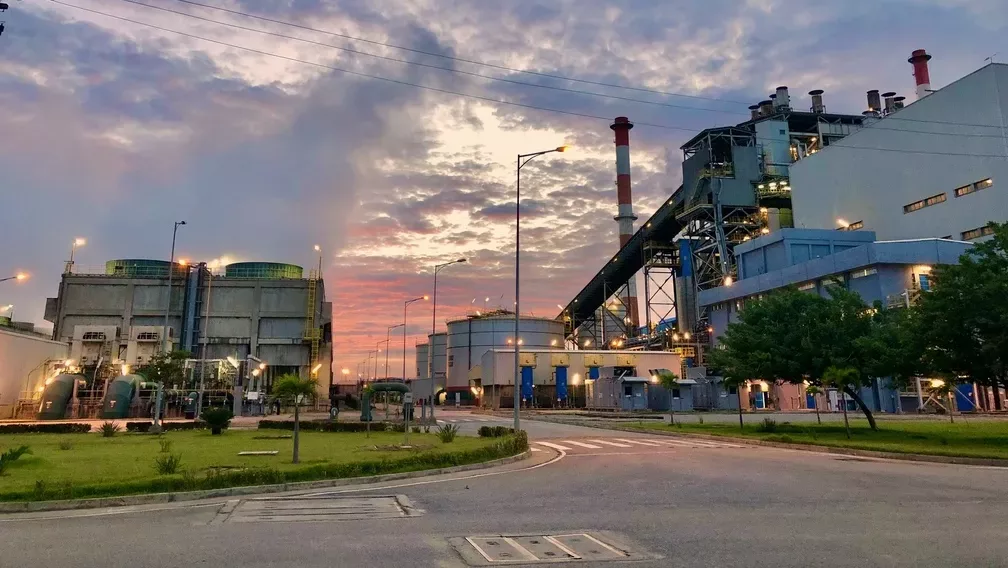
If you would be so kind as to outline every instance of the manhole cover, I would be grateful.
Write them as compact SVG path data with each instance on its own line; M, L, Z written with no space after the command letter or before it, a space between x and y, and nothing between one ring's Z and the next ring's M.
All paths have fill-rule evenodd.
M602 531L592 532L570 531L551 534L476 535L452 538L448 540L470 566L486 566L508 564L531 564L573 562L615 562L657 558L614 534Z
M213 522L218 523L265 522L299 522L344 521L411 517L421 515L422 511L415 508L404 495L391 496L355 497L270 498L227 501L221 508Z

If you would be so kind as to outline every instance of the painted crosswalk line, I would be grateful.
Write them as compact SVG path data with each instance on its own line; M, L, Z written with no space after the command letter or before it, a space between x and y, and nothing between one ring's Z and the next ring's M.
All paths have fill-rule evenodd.
M624 448L628 448L632 447L632 445L614 442L604 440L594 439L590 439L589 442L611 446L616 447Z
M544 446L557 450L562 451L570 451L571 448L558 444L547 442L538 441L534 443Z
M660 447L660 444L634 439L615 439L616 441L629 444L634 444L647 446L654 447Z
M597 445L591 444L586 443L573 440L564 440L563 443L578 446L589 449L602 449L602 447Z

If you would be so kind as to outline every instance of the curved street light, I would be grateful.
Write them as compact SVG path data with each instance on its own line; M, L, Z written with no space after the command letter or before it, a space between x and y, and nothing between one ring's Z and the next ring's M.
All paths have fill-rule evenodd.
M402 326L403 326L403 349L402 378L405 383L406 377L406 347L407 329L406 325L407 319L407 307L415 302L428 300L430 296L424 295L423 296L404 301L404 314Z
M25 273L18 273L10 277L0 278L0 282L4 282L6 281L13 280L22 281L28 279L29 275Z

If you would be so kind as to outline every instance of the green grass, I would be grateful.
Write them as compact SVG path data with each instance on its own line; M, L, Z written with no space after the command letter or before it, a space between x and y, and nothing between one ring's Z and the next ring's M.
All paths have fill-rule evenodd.
M24 434L0 436L0 451L23 444L28 445L32 453L21 458L0 478L0 501L92 497L142 493L219 488L223 487L350 477L418 470L480 462L519 453L527 447L526 438L501 440L460 437L450 444L441 443L434 434L410 434L411 450L393 449L403 441L403 433L372 433L369 438L362 433L301 433L300 464L292 464L292 439L260 439L264 436L281 436L290 433L274 430L226 431L222 436L211 436L209 431L169 432L161 436L121 433L112 438L102 438L100 433L82 434ZM182 456L178 474L158 475L154 461L161 453L160 439L171 440L171 453ZM238 456L238 451L279 450L276 456ZM61 441L73 441L71 449L61 449Z
M972 420L968 423L958 418L955 424L939 421L879 420L879 431L872 431L865 420L851 420L851 439L847 440L843 424L834 422L821 425L814 423L778 423L774 433L758 432L755 424L747 424L742 432L736 424L727 423L670 425L645 423L628 426L636 430L677 432L751 438L771 441L901 453L909 453L956 457L989 458L1008 459L1008 421L990 421Z

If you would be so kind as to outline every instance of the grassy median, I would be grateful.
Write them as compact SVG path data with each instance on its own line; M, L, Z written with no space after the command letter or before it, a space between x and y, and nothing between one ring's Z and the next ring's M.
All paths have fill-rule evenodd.
M959 417L954 425L943 421L878 420L879 431L871 431L866 420L851 420L851 439L847 439L843 423L832 422L824 424L778 422L770 426L759 424L747 424L741 431L737 423L680 424L672 425L646 423L624 425L637 430L704 434L722 436L752 438L776 442L804 444L901 453L960 457L1008 459L1008 421L980 420L965 421Z
M0 435L0 452L26 444L31 452L10 465L0 477L0 501L17 501L77 498L222 488L226 487L354 477L429 469L476 463L517 454L527 449L527 439L523 437L492 439L457 437L452 443L443 443L433 434L410 434L411 449L398 449L403 442L403 433L340 433L302 432L300 440L300 464L292 464L292 442L289 432L274 430L226 431L223 435L213 436L207 431L168 432L162 435L123 433L105 439L99 433L79 434L34 434ZM175 456L179 459L175 473L158 472L157 461L169 461ZM240 451L279 451L276 455L238 456Z

